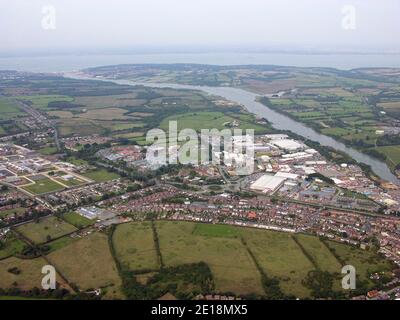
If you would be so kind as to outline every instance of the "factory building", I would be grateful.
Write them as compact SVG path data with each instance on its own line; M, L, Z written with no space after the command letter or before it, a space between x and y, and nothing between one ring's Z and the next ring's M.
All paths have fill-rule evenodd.
M250 187L250 189L256 191L266 193L272 193L279 189L283 184L286 179L285 177L274 176L270 175L263 175L263 176L256 180Z

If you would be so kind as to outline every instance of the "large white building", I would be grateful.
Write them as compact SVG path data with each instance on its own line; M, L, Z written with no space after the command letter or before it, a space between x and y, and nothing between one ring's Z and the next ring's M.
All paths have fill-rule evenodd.
M290 139L277 139L270 141L270 145L271 144L282 149L289 151L295 151L300 150L304 148L304 145L294 140Z
M284 182L287 179L284 177L275 176L269 175L263 175L263 176L256 180L250 187L251 190L257 191L265 193L270 193L274 192L281 187Z

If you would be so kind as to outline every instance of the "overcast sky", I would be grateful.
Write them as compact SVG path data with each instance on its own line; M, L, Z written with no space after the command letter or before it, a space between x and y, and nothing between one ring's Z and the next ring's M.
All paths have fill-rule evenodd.
M169 48L201 46L216 47L230 46L253 47L289 47L329 49L334 48L374 48L378 50L400 49L400 0L394 0L153 0L0 0L0 52L22 52L28 49L39 50L59 49L134 48L149 46ZM355 8L355 22L350 11L346 11L348 20L342 10L347 4ZM55 8L55 20L52 20L51 11L42 11L44 7L49 5ZM343 18L345 23L347 27L343 28Z

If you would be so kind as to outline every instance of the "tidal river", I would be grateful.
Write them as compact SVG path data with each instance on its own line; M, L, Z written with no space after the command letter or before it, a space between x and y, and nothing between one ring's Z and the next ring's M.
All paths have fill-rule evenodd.
M389 181L400 186L400 180L392 173L387 165L383 162L360 152L343 144L328 136L319 133L309 127L269 108L256 100L258 96L257 94L241 89L229 87L214 87L200 86L184 85L168 83L138 82L127 80L107 80L104 81L111 81L118 84L129 85L140 85L157 88L166 88L200 90L212 95L220 96L242 105L250 112L258 116L266 119L271 123L274 128L281 130L288 130L307 139L318 142L324 146L328 146L340 151L343 151L357 161L369 165L375 174L379 176L381 179ZM64 74L67 76L84 79L93 79L69 74Z

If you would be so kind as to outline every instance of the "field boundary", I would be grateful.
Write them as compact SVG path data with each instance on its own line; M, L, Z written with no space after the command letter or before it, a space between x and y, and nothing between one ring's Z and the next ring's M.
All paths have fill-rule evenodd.
M303 254L309 261L314 267L317 270L321 270L321 269L318 265L314 258L311 256L300 242L295 236L291 235L291 239L295 242Z
M151 220L151 225L153 234L153 238L155 249L157 253L158 263L160 267L160 269L163 269L165 267L163 259L159 242L159 239L155 223L154 224L154 220Z

